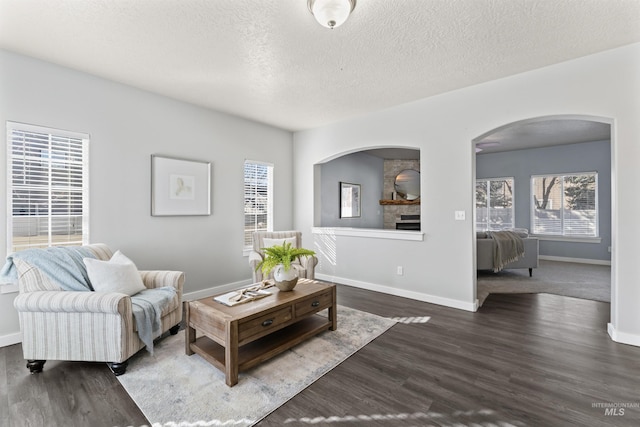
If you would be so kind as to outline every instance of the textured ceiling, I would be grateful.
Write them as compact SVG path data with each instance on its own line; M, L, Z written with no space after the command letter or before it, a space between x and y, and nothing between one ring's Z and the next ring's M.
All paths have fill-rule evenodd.
M292 130L311 128L460 88L640 41L640 0L360 0L348 22L332 31L317 24L302 0L0 0L0 48L34 57L206 107Z

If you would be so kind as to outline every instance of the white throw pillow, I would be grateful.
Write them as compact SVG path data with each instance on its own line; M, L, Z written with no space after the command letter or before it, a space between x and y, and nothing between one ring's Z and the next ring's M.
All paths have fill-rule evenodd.
M296 238L294 235L293 237L283 238L265 238L263 239L263 243L265 248L274 246L278 245L282 245L285 243L290 243L292 247L296 248Z
M89 279L95 291L100 292L116 292L126 294L130 296L146 289L135 264L118 250L109 261L104 261L91 258L84 258L83 261L87 269Z
M529 237L528 229L524 228L513 228L511 231L515 233L517 235L522 238L526 238Z

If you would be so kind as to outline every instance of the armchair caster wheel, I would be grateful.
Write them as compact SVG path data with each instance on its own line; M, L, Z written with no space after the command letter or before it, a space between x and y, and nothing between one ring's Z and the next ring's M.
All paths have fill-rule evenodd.
M45 364L46 360L28 360L27 363L26 367L29 368L31 374L40 373L43 371L43 365Z
M108 363L109 368L111 369L113 373L117 376L123 375L126 371L128 365L128 361L124 361L120 363Z

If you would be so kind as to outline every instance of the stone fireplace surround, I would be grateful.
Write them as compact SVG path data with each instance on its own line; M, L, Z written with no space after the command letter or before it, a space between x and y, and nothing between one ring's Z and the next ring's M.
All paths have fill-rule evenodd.
M384 169L384 178L382 199L390 200L394 191L394 186L395 178L402 170L409 169L420 171L420 160L385 160L383 165ZM401 218L404 215L420 215L420 204L402 205L383 204L383 225L384 229L397 229L397 224L417 221L414 219L409 220Z

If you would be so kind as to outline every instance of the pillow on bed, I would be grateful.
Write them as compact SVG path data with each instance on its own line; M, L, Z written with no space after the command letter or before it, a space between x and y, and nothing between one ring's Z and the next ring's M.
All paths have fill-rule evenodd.
M83 261L87 268L87 272L90 282L96 292L116 292L126 294L130 296L146 289L137 268L133 262L118 250L109 261L104 261L91 258L84 258Z
M524 228L513 228L511 231L515 233L517 235L522 238L526 238L529 237L528 229Z

